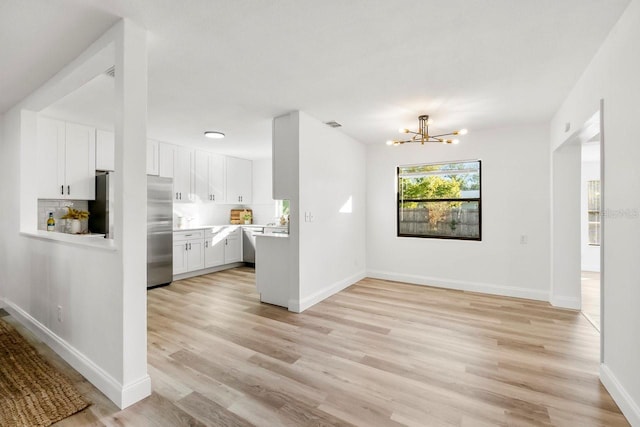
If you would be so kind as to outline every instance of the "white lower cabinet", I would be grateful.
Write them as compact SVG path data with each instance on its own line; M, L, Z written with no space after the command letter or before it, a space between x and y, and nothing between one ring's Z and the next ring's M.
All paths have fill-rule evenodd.
M173 275L204 269L204 234L203 230L193 230L195 231L175 232L173 242Z
M241 232L242 232L241 228L236 228L228 234L225 240L224 263L226 264L238 262L242 262Z
M205 246L204 250L205 254L205 268L216 267L224 264L225 262L225 227L220 230L215 231L212 229L205 230Z

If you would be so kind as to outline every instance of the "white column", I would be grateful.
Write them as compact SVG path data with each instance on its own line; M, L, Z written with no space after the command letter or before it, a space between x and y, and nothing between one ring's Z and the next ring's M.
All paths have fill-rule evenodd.
M122 326L123 330L122 345L122 399L119 406L126 407L150 394L150 380L147 373L146 330L146 220L147 198L146 163L147 83L147 61L146 32L125 18L120 23L116 38L115 69L115 97L116 101L115 140L115 238L121 248L122 266Z

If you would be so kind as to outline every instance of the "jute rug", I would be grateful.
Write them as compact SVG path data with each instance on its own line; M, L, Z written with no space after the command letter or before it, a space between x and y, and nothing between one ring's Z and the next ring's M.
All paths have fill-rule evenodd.
M7 427L45 427L65 418L87 407L89 404L78 392L67 378L43 359L29 343L9 324L0 318L0 426Z

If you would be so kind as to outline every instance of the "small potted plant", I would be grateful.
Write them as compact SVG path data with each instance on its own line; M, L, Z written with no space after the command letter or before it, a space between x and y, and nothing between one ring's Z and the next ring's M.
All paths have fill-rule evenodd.
M252 215L250 212L244 211L243 210L243 214L244 224L251 224L252 219Z
M89 218L89 212L73 208L69 206L67 208L68 210L66 214L61 217L61 219L70 220L70 234L81 234L81 221Z

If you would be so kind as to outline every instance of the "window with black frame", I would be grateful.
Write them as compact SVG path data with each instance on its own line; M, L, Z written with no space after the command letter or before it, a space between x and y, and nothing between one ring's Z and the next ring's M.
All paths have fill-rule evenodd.
M474 240L481 240L481 161L475 160L433 164L423 164L398 167L397 220L397 236L402 237L417 237Z

